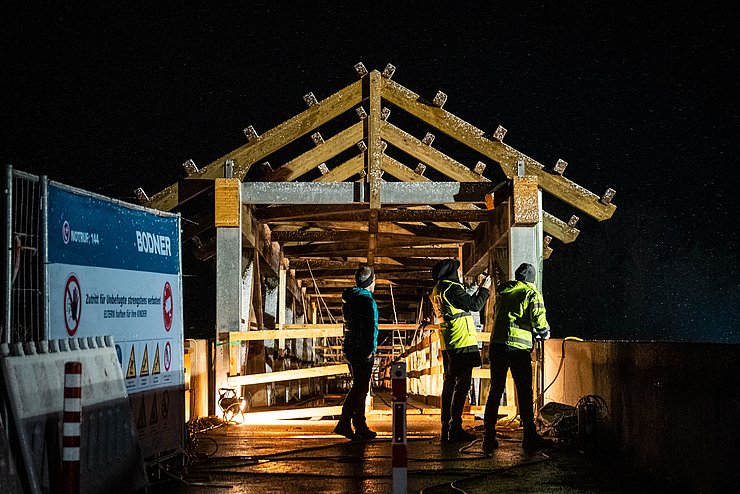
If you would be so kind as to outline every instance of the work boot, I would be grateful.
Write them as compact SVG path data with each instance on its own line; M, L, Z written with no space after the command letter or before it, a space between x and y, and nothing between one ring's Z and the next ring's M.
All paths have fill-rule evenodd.
M371 440L377 438L377 433L373 431L368 428L358 429L355 432L355 440Z
M496 435L484 435L482 445L482 451L487 454L492 454L495 449L499 447L499 444L495 436Z
M349 421L344 421L340 420L337 424L333 430L334 433L345 437L351 440L355 439L356 435L353 430Z
M525 433L523 438L522 445L524 449L531 450L539 449L549 447L554 443L551 440L544 438L535 432L531 433Z
M450 429L449 434L449 442L459 442L472 441L477 439L477 436L465 430L461 428L454 428Z
M442 425L441 430L440 437L440 441L443 443L447 443L450 441L449 434L449 427L446 425Z

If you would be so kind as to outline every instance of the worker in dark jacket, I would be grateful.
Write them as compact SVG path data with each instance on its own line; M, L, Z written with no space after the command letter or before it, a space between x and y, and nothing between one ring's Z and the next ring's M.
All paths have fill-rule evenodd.
M368 266L361 266L355 273L356 286L345 290L342 295L345 328L343 349L349 366L353 381L342 408L342 414L334 430L338 434L354 440L364 440L373 439L378 435L367 427L365 413L365 402L369 389L375 354L377 350L378 320L377 305L372 295L375 287L375 277L373 269Z
M490 382L490 389L484 415L485 432L482 448L484 452L491 453L498 445L495 435L499 404L504 390L507 373L510 368L514 380L518 399L519 412L524 430L523 448L534 448L545 445L547 441L537 434L534 422L533 404L531 356L534 338L545 339L549 338L549 326L546 319L546 311L542 296L534 284L536 276L535 268L531 264L522 263L515 272L515 280L509 281L501 286L497 293L493 330L489 352L491 377Z
M437 263L432 270L432 275L436 284L430 297L435 314L440 323L440 340L443 358L444 378L441 400L441 438L442 442L453 441L470 441L477 437L462 428L462 412L471 385L472 369L481 365L481 361L476 334L476 327L470 311L480 311L488 299L491 280L487 275L474 294L469 294L460 282L460 262L455 259L446 259Z

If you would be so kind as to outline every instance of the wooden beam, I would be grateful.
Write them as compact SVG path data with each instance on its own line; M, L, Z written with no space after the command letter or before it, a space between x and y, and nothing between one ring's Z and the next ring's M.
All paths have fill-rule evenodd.
M287 329L261 330L242 332L233 332L229 333L230 342L245 341L259 341L279 339L317 338L330 337L339 337L343 336L343 326L340 324L317 324L313 325L305 325L306 327L299 329ZM288 328L295 325L278 325L278 327Z
M335 217L338 215L348 215L351 213L362 212L365 216L368 209L368 204L362 204L330 205L319 204L304 204L297 208L296 205L264 207L256 208L254 214L255 218L263 222L282 221L300 219L320 219L325 216Z
M238 386L270 383L328 376L349 374L349 368L347 364L334 365L291 370L247 375L230 375L227 379L230 386Z
M506 176L510 178L516 175L516 165L518 160L525 161L525 174L537 176L540 185L544 190L574 207L599 220L609 219L617 208L613 204L602 204L598 196L560 175L548 173L540 163L507 145L502 142L488 139L481 130L441 108L422 102L418 95L389 79L383 87L383 96L388 101L478 152L499 163Z
M383 137L392 145L398 148L417 159L424 162L449 178L456 181L463 182L490 181L490 180L478 174L472 170L441 152L386 121L383 121L381 127Z
M463 248L463 255L464 259L463 272L465 276L470 276L479 274L488 268L490 252L497 242L501 241L509 231L511 223L510 214L510 206L508 202L494 210L491 220L480 225L476 231L477 238L474 242L465 244Z
M543 211L543 230L548 234L556 238L564 243L570 243L575 241L580 232L577 228L572 227L563 221L547 212Z
M268 180L274 182L286 182L294 180L340 153L353 146L363 138L363 122L358 122L321 144L313 148L278 168L275 172L269 175Z
M359 173L364 169L365 155L366 154L362 153L346 161L340 165L332 169L327 173L315 179L314 182L342 182Z
M366 120L367 130L368 150L367 157L368 181L370 185L370 190L369 197L370 209L379 209L381 201L380 187L381 165L381 158L383 151L381 145L381 99L384 83L384 79L378 70L373 70L369 75L367 93L369 108L368 118Z
M368 215L367 262L369 266L375 266L375 257L378 246L378 211L381 206L381 157L383 153L380 128L381 120L381 98L383 82L383 76L375 69L368 77L368 91L369 115L365 120L368 145L367 162L367 177L369 184L369 199L370 211Z

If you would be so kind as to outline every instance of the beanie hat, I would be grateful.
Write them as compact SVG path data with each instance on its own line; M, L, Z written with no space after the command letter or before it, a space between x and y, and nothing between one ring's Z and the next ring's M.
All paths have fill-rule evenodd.
M523 282L533 283L536 277L536 273L535 269L531 264L527 263L523 263L515 270L515 280Z
M444 259L435 264L432 270L432 277L434 281L445 280L449 279L452 280L458 280L457 270L460 266L460 263L458 259Z
M356 271L355 276L356 285L361 288L366 288L372 284L375 280L375 277L373 268L369 266L363 265Z

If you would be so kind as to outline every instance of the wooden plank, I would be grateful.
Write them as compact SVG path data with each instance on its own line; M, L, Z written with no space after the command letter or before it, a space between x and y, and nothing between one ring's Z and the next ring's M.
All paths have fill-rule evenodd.
M269 423L279 420L287 420L316 418L320 418L326 416L336 416L341 415L342 406L329 406L325 407L301 408L294 408L282 410L275 410L259 412L250 412L244 414L244 424L260 424Z
M462 182L490 181L447 155L428 145L397 127L386 121L383 121L381 127L383 137L390 144L398 148L435 169L451 179Z
M236 386L262 384L311 378L328 376L349 374L349 368L347 364L334 365L290 370L247 375L231 375L227 377L228 383L232 386Z
M353 146L363 138L363 122L358 122L317 146L290 161L279 168L267 178L268 181L279 182L286 182L295 180L309 171L317 167L323 162L327 161L340 153Z
M598 196L560 175L548 173L540 163L504 143L486 138L483 131L443 109L422 102L418 95L389 79L384 86L383 95L386 100L446 134L498 163L509 179L516 175L516 162L521 159L525 161L525 175L537 175L541 188L574 207L599 220L609 219L616 209L616 205L600 203Z
M319 228L341 230L347 231L368 232L368 222L352 221L337 223L333 221L329 222L323 221L312 221L311 225ZM404 235L413 235L413 234L400 225L397 225L393 223L385 223L383 224L379 224L378 231L380 233L384 233ZM282 224L288 225L305 226L305 222L283 222Z
M342 182L359 173L364 169L365 156L364 152L348 160L331 170L327 173L315 179L316 182Z
M404 182L428 182L432 180L415 172L415 171L388 155L383 155L382 164L382 170L388 173L392 176Z
M543 211L543 230L548 234L556 238L564 243L570 243L575 241L580 232L577 228L571 227L565 222L547 212Z
M283 330L261 330L242 332L230 332L229 337L231 342L242 341L260 341L280 339L316 338L331 337L338 337L343 336L343 329L340 324L338 327L326 328L301 329Z
M298 324L293 323L289 324L279 324L276 329L283 330L293 331L298 330L308 330L312 329L329 330L336 330L344 328L342 324L322 324L318 323L312 324Z

